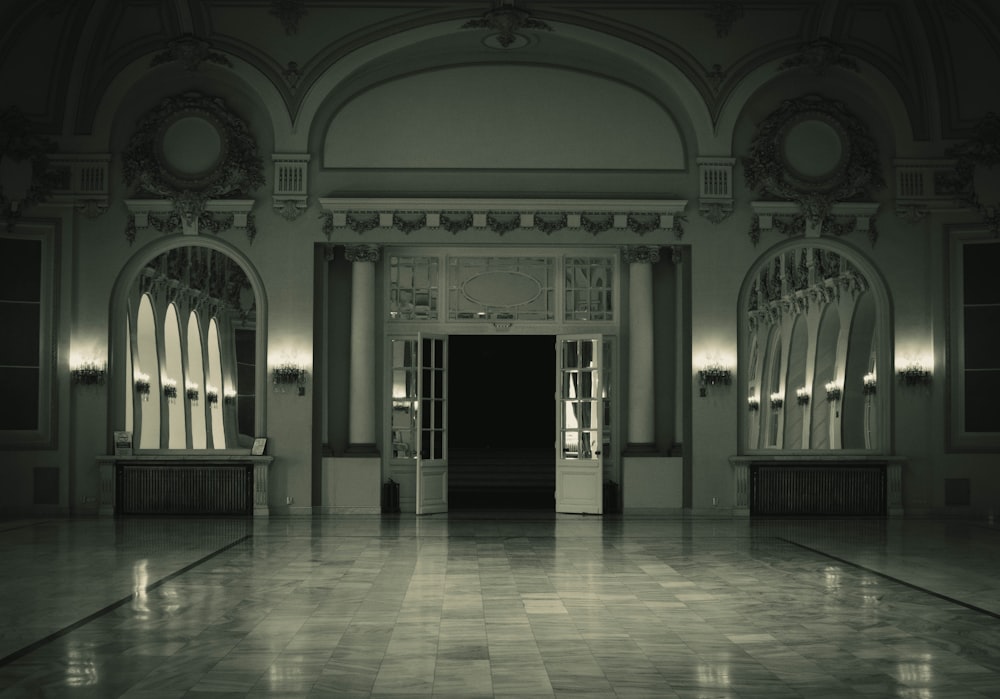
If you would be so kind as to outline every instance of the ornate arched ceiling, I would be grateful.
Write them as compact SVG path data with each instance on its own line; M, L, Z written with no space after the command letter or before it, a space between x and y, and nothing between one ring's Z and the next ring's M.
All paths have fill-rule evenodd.
M525 32L534 37L530 45L503 50L468 39L484 33L461 29L465 22L482 18L494 3L484 0L382 1L306 0L8 0L0 5L0 106L15 104L50 133L89 134L104 92L123 68L140 60L177 64L183 71L236 58L252 66L278 90L293 121L313 84L344 57L376 41L427 25L454 23L453 41L441 40L392 57L433 63L508 60L589 64L595 60L585 41L564 41L553 32ZM1000 111L1000 93L992 82L1000 70L1000 7L992 0L760 0L713 2L680 0L519 0L516 4L542 23L588 29L646 49L652 59L671 64L694 86L712 120L717 120L745 77L770 64L805 67L814 75L829 71L878 71L898 92L917 140L960 138L988 111ZM631 68L656 73L655 64ZM412 62L398 69L412 71Z

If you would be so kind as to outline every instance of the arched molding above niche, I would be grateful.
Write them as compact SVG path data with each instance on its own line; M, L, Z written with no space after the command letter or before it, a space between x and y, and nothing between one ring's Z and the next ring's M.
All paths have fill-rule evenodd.
M255 364L254 375L256 388L254 427L257 436L267 435L267 375L268 303L263 281L248 257L228 242L216 237L173 235L159 238L140 248L123 266L112 287L109 309L109 376L110 382L109 421L114 429L124 429L127 405L125 397L127 392L132 390L131 368L125 366L131 356L126 345L128 339L127 326L129 295L138 276L155 258L172 249L191 246L208 248L224 255L236 263L246 276L254 293L256 313L255 326Z
M809 445L823 444L819 451L889 455L893 453L892 412L894 377L892 303L885 280L871 260L853 246L832 238L786 240L765 250L750 267L739 294L738 357L738 419L740 454L816 453ZM787 384L791 331L799 322L807 325L810 339L802 385ZM803 439L783 441L782 429L772 430L777 419L783 428L789 410L801 410L805 419ZM831 347L819 347L818 338L831 336L822 323L834 306L841 329ZM861 433L860 421L846 420L842 412L848 408L876 430L869 444ZM865 357L857 358L858 349L852 339L864 322L872 326L864 331ZM812 438L811 429L830 430L830 440ZM869 394L865 372L872 374L877 388ZM839 396L827 396L826 383L835 383ZM854 425L850 437L841 440L845 424ZM781 405L772 407L771 392L778 391ZM801 404L797 389L806 388L806 402ZM829 419L817 419L819 409L829 411ZM775 378L772 359L777 358L780 374ZM791 450L784 448L786 443L806 444Z
M615 79L560 67L512 64L476 64L446 67L400 76L356 94L335 114L327 129L323 152L323 167L342 169L435 169L506 170L515 169L681 171L687 167L684 139L671 114L651 96ZM356 138L362 132L370 137Z
M698 153L713 153L719 151L717 135L712 126L712 117L698 88L682 69L643 47L615 36L578 25L546 19L553 36L577 44L584 55L606 53L623 67L604 76L628 84L635 84L635 74L647 75L671 100L669 105L677 127L685 135L688 156ZM295 129L288 142L275 144L288 152L305 152L311 143L316 144L328 125L322 116L328 110L331 97L344 94L344 87L392 54L399 54L399 65L411 65L403 58L412 47L454 34L462 37L471 31L460 28L471 16L460 20L434 23L401 31L373 41L333 60L325 71L309 84L294 119ZM532 64L550 67L579 68L570 64L547 61L543 56ZM469 61L469 55L453 56L450 65ZM492 62L504 61L504 53L488 53ZM491 51L477 42L480 51ZM498 93L497 99L508 97Z

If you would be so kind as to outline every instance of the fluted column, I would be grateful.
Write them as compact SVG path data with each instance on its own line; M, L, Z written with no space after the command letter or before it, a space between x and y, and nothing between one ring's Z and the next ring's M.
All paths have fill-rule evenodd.
M375 380L375 266L380 256L379 248L371 245L348 245L345 249L345 258L352 263L351 318L349 396L349 450L353 452L374 452L376 441L376 395L378 390Z
M628 377L627 450L634 452L655 451L654 403L653 290L652 265L660 260L658 246L628 246L624 252L624 259L629 265L629 331L628 354L629 362Z

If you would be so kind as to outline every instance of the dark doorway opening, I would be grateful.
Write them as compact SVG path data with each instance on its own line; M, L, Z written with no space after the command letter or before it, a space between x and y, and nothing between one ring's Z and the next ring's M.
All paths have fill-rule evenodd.
M453 336L449 336L449 484L448 489L449 509L553 509L555 481L555 348L555 336Z

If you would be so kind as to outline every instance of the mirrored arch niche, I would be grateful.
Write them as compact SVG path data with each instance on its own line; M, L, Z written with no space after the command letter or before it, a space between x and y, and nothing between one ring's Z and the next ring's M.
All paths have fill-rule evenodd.
M740 301L740 434L741 453L791 452L888 453L892 447L888 420L891 396L891 345L890 302L881 277L861 255L840 243L816 239L794 241L777 246L759 258L744 281Z
M254 437L266 434L266 298L261 280L247 258L219 238L164 238L143 248L123 268L113 289L109 325L110 330L112 399L110 405L112 429L133 431L133 447L140 451L191 449L249 449ZM172 381L177 395L169 396Z

